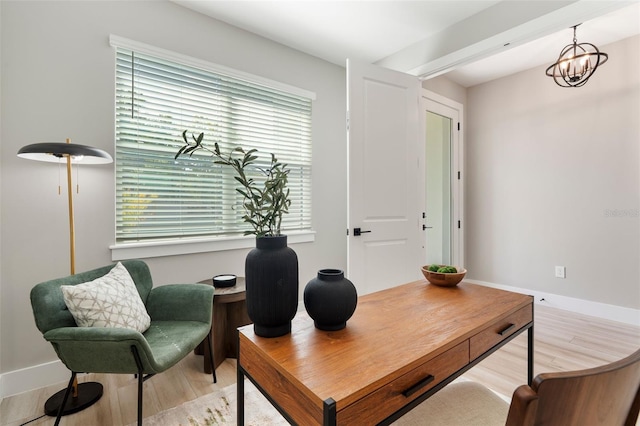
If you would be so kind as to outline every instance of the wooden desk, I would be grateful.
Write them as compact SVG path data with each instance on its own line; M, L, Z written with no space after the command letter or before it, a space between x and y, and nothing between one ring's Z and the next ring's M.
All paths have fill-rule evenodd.
M528 330L528 375L530 384L533 378L533 297L471 284L463 283L453 288L436 287L423 280L359 297L356 311L343 330L331 332L317 330L308 316L299 314L293 321L291 334L276 338L263 338L255 335L251 327L239 328L238 391L238 425L244 425L244 376L248 377L290 423L304 425L357 425L389 424L449 383L524 330Z
M210 333L213 348L215 365L216 369L227 357L232 358L237 358L238 349L237 328L252 323L247 314L246 299L246 289L244 277L237 277L236 285L232 287L220 288L216 288L214 294L212 318L212 325ZM204 355L204 371L211 374L211 358L207 347L204 345L197 353ZM210 279L199 282L206 284L213 285L213 280Z

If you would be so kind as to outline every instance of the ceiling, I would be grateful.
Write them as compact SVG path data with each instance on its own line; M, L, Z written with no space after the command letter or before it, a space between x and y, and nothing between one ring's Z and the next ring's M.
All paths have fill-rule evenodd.
M305 0L270 1L172 0L178 4L290 47L339 65L344 66L347 58L376 64L426 78L442 74L466 87L555 61L561 49L573 40L572 26L580 23L577 34L578 42L588 42L600 46L640 33L640 1L582 0L575 1L499 0L356 1Z

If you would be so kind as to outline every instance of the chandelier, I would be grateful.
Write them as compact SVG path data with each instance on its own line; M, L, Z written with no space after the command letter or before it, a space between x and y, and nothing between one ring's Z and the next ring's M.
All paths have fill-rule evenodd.
M552 77L557 84L562 87L579 87L584 85L600 65L605 63L608 59L608 55L598 50L596 46L590 43L577 43L576 32L577 25L572 27L574 32L573 43L566 46L562 49L557 61L546 69L546 75Z

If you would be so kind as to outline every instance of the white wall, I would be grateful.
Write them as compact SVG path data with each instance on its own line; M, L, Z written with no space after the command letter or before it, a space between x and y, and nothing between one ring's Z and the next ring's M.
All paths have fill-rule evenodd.
M560 88L544 74L544 66L470 88L467 93L466 162L466 263L469 278L482 281L635 309L640 309L640 218L639 152L640 138L640 80L639 65L640 37L636 36L601 48L609 54L609 61L598 70L587 84L580 88ZM566 266L566 279L553 278L555 265Z
M345 82L344 69L164 1L114 2L43 1L39 2L1 2L2 77L1 132L1 238L2 256L0 264L0 373L12 372L57 359L53 350L34 326L28 292L38 282L69 274L66 195L57 196L58 166L18 159L16 153L20 147L34 142L71 140L114 152L114 53L108 42L109 35L113 34L209 61L313 91L318 95L313 104L313 209L315 242L292 246L299 256L301 290L321 267L346 268L346 181ZM85 166L80 173L81 188L76 200L77 271L86 270L112 262L109 246L114 243L114 183L113 166ZM246 250L147 259L156 284L199 281L221 272L243 273Z
M422 88L432 91L461 104L466 108L467 96L467 89L464 87L448 79L446 75L442 75L422 81Z

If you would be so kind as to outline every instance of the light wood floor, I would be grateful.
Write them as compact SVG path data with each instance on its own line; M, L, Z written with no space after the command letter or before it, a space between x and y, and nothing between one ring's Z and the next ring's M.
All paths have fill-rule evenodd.
M593 367L615 361L632 353L640 347L640 328L619 323L536 305L535 312L535 373L572 370ZM211 375L203 374L201 357L192 354L173 368L148 380L144 385L144 417L149 416L229 385L236 382L235 360L227 359L217 370L218 383L213 385ZM105 395L92 407L76 414L64 417L61 423L68 426L106 425L125 425L135 422L137 405L137 383L133 376L89 374L81 377L80 381L98 381L104 385ZM526 382L526 365L527 341L525 332L465 374L466 378L478 381L509 398L516 387ZM0 425L17 426L43 415L43 402L52 394L65 387L66 383L59 384L6 398L0 403ZM53 418L45 417L32 422L28 425L53 425Z

